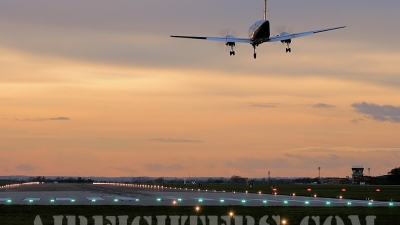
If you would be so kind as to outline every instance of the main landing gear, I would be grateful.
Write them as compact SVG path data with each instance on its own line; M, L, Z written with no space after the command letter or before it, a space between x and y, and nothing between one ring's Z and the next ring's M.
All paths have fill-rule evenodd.
M291 41L290 39L288 40L282 41L282 43L286 43L287 44L286 53L290 53L291 51L290 45Z
M235 43L233 42L230 42L226 43L226 45L231 47L230 56L234 55L233 56L236 54L235 53L235 52L233 48L235 45Z

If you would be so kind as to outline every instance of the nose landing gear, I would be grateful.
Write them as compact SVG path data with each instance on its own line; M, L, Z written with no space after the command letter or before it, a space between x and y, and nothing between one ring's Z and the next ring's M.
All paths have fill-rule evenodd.
M254 50L254 54L253 55L255 60L257 58L256 47L259 45L254 44L252 45Z

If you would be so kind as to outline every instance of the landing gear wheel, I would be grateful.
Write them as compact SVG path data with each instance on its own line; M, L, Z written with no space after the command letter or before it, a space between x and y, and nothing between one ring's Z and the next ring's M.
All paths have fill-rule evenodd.
M235 56L235 51L232 52L233 56Z
M289 53L291 52L291 48L286 48L286 53L290 52Z
M257 55L258 54L254 53L254 59L256 59Z

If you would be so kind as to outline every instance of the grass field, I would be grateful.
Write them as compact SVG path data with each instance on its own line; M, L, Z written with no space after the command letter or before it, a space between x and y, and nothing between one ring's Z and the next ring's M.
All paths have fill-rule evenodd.
M343 220L345 224L352 224L348 216L351 215L358 215L362 225L367 223L365 221L366 216L372 215L376 215L375 224L399 224L400 207L329 207L256 207L234 206L214 206L202 207L199 212L195 212L194 207L162 207L156 206L152 207L138 206L36 206L20 206L16 205L4 206L0 206L0 220L2 225L33 224L35 217L39 215L44 225L54 224L53 215L65 215L85 216L88 220L89 224L94 224L93 216L99 215L104 216L121 216L125 215L129 216L128 224L131 224L133 219L137 216L152 216L152 225L158 225L156 216L160 215L199 216L226 216L230 212L234 212L234 215L249 216L254 218L257 225L263 216L268 215L269 217L268 223L272 225L276 224L272 219L272 215L279 216L289 222L286 224L300 224L304 217L309 216L320 216L321 224L330 216L338 216ZM103 224L111 224L105 218ZM140 224L149 224L142 219ZM171 224L168 218L165 224ZM219 225L223 222L220 218ZM310 220L310 225L315 223ZM66 218L63 224L67 224ZM189 224L189 219L185 224ZM206 224L210 224L208 220Z
M285 184L274 186L278 189L276 192L280 195L289 195L294 193L298 196L314 196L315 193L319 197L323 197L336 198L340 196L346 199L351 199L364 200L367 198L382 201L400 201L400 186L376 186L368 185L364 186L356 185L307 185ZM186 184L167 184L163 186L171 187L200 189L232 191L243 192L247 191L250 193L256 193L260 191L263 193L272 193L268 184L256 184L253 189L249 189L246 184L216 184L204 183L202 187L198 185ZM308 191L309 187L312 191ZM380 188L380 191L375 191ZM345 191L341 190L345 188Z

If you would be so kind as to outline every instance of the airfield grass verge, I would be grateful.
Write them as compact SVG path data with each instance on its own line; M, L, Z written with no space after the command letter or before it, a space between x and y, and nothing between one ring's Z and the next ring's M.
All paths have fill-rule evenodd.
M343 220L345 224L352 224L348 216L351 215L358 215L361 223L366 225L365 216L376 215L375 224L399 224L400 207L270 207L266 206L262 207L230 206L202 206L199 212L194 211L194 206L103 206L49 206L27 205L0 205L0 220L2 225L33 224L36 216L39 215L44 225L54 224L53 216L58 215L85 216L88 220L89 224L94 224L93 216L123 216L125 215L129 217L128 224L131 224L134 218L138 216L151 216L152 224L148 224L144 219L140 219L140 224L147 225L155 225L159 224L156 217L164 215L169 216L175 215L182 216L218 216L219 219L218 224L225 222L219 217L228 215L229 212L234 212L235 215L246 216L252 216L255 220L255 224L259 224L260 219L265 215L269 215L268 224L272 225L276 224L272 218L275 215L287 220L289 224L299 224L306 216L320 216L321 225L330 216L338 216ZM111 224L108 220L104 219L103 224ZM166 225L171 224L170 220L166 218ZM184 225L190 225L188 219ZM62 224L67 224L66 218ZM315 224L311 219L309 224ZM245 219L243 224L247 224ZM210 224L208 220L206 224ZM203 224L199 221L199 225ZM79 224L79 219L76 223Z
M363 186L357 185L318 185L280 184L275 186L277 194L282 195L290 195L294 193L297 196L312 196L317 195L317 197L336 198L341 196L345 199L365 200L367 198L379 201L400 201L400 186L379 185L367 185ZM270 194L274 192L270 190L270 185L266 184L255 184L252 190L245 184L220 184L204 183L202 187L195 184L165 184L164 187L185 188L197 190L198 189L211 191L213 190L231 192L233 191L240 192L258 193L260 191L265 194ZM309 187L312 191L308 191ZM345 188L345 191L341 190ZM377 191L378 188L381 191Z

